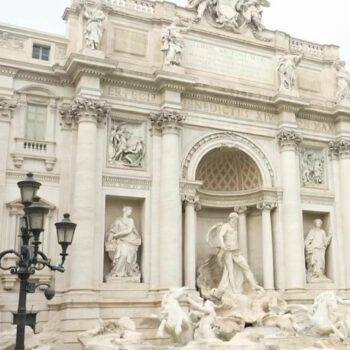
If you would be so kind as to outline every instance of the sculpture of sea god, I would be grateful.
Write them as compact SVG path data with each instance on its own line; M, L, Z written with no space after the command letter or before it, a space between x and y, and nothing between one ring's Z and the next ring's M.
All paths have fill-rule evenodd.
M100 44L103 32L103 22L105 19L105 15L102 9L102 4L98 4L93 8L89 8L86 6L84 6L83 18L86 19L86 28L84 34L85 41L86 43L86 47L92 50L97 50L100 48Z
M314 222L314 226L309 232L306 237L305 242L306 265L307 269L307 282L326 282L330 280L325 276L326 260L326 250L329 245L332 238L331 234L327 234L326 232L322 227L323 223L321 219L316 219Z
M238 214L233 212L229 216L227 224L219 223L210 229L207 235L207 243L212 247L217 249L217 254L210 257L200 266L197 282L203 296L208 299L219 299L223 297L248 292L244 285L247 284L251 290L256 290L261 291L264 289L258 285L246 260L240 251L238 241Z
M350 74L346 69L346 62L339 59L338 60L334 62L334 67L336 71L337 83L336 98L337 102L340 102L346 100L350 100Z
M114 277L131 281L139 282L141 276L139 266L137 262L138 256L138 250L142 243L141 236L135 226L132 216L132 208L127 206L122 209L122 217L117 218L112 224L107 232L105 248L112 262L110 272L107 276L107 279Z
M199 22L205 14L206 14L210 24L214 26L234 31L236 33L244 33L250 30L258 40L268 41L272 40L264 37L259 34L265 30L262 20L263 7L269 7L271 3L267 0L189 0L188 8L195 8L197 13L194 19L194 22Z
M278 67L278 71L280 80L280 91L289 91L297 89L297 80L296 69L303 57L303 55L294 55L288 54L281 57L279 61Z
M141 138L135 136L132 131L128 130L126 123L123 122L116 125L112 125L111 130L109 141L109 160L111 163L115 163L130 167L141 167L144 157L145 159L146 149L144 142Z
M161 39L162 41L162 46L161 50L165 53L165 57L164 64L167 65L179 66L181 63L182 55L185 44L183 34L187 32L190 28L190 24L189 20L181 18L177 18L163 31Z

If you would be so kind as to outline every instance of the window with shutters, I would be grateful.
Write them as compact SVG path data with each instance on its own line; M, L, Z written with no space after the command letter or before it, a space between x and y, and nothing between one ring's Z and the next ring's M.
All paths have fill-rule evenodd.
M42 105L28 104L27 111L27 123L26 138L32 140L41 140L41 141L45 140L46 132L47 107Z

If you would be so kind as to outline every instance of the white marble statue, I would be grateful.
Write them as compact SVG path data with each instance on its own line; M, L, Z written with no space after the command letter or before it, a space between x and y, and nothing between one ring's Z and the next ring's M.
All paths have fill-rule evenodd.
M128 318L122 318L118 320L108 320L106 321L100 320L99 325L95 328L84 332L78 335L78 340L83 347L84 350L112 350L129 349L128 345L132 346L129 348L136 349L131 345L135 344L142 345L142 338L141 333L137 332L134 322Z
M279 61L278 68L279 77L280 81L280 91L297 90L297 80L296 69L303 57L303 55L294 55L288 54L281 57Z
M340 102L344 100L350 100L350 74L346 69L346 62L339 59L334 62L334 67L336 71L337 85L336 95L336 99L339 103Z
M265 28L262 23L262 17L263 7L267 7L270 6L270 2L266 0L189 0L188 7L196 10L196 15L193 21L198 23L206 13L207 17L212 25L216 27L226 28L237 33L243 33L250 29L259 40L270 41L269 39L261 37L258 33L264 31Z
M161 39L162 41L162 45L161 49L165 54L164 64L167 65L179 66L181 64L182 54L183 50L185 46L183 35L185 33L189 30L189 23L186 19L177 18L163 31Z
M193 336L193 330L191 321L189 315L184 311L180 305L179 301L183 296L187 295L187 287L181 288L174 288L169 290L164 296L162 300L161 307L161 312L159 316L156 316L160 322L160 324L157 333L157 337L161 338L165 338L165 333L169 335L171 339L172 344L185 345L192 340Z
M322 227L323 223L321 219L315 219L314 222L314 226L308 233L305 239L305 253L306 257L307 277L307 282L313 282L330 281L325 275L326 259L326 250L329 245L332 238L331 234L327 234L325 230Z
M111 225L107 233L105 246L110 258L112 261L111 271L107 276L107 278L114 277L131 279L135 281L140 281L140 270L137 262L138 254L138 250L142 242L140 234L136 228L132 216L132 208L127 206L122 209L122 217L118 217Z
M209 300L204 301L204 300L200 303L189 297L188 302L191 308L190 317L194 326L194 340L217 339L216 333L217 325L217 317L215 308L216 308L215 304Z
M119 163L125 166L132 167L141 167L144 158L146 153L146 148L143 140L135 136L132 131L128 130L126 123L123 122L112 126L111 129L109 146L109 161L113 163Z
M338 304L350 305L350 302L343 300L336 295L334 291L328 291L320 294L316 297L312 306L290 304L287 309L292 313L293 325L299 335L304 335L318 337L323 337L336 336L342 341L346 340L346 336L339 328L341 320L337 320L335 313L338 308Z
M89 8L84 5L84 11L83 16L86 21L86 28L84 34L85 41L86 43L86 47L92 50L96 50L100 49L100 45L103 31L103 22L105 19L105 15L102 9L102 5L100 4L93 8Z
M238 214L233 212L229 216L229 220L226 224L220 223L213 226L209 231L207 235L207 243L212 247L217 249L217 255L208 258L199 269L198 284L204 297L210 298L210 295L219 299L225 294L231 295L244 293L244 285L246 281L252 290L263 290L257 283L244 256L241 254L238 242Z

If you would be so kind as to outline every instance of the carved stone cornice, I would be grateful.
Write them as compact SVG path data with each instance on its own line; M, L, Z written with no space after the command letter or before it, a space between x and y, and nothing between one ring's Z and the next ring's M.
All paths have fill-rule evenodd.
M265 210L270 211L277 207L277 203L275 202L268 202L264 201L266 202L261 202L257 204L257 209L260 210L264 211Z
M278 95L275 97L274 104L278 112L287 112L291 113L296 114L302 109L310 105L308 104L310 103L305 102L301 99L297 97L293 96L283 95Z
M345 158L350 158L350 138L341 137L336 140L329 143L329 155L333 158L338 158L336 157Z
M17 105L17 101L9 99L1 98L0 99L0 121L10 122L12 118L12 113L16 107Z
M151 113L149 117L149 119L152 125L153 129L160 130L164 131L164 130L168 129L175 130L179 129L182 127L182 123L186 118L187 114L181 111L164 109L162 111L155 113Z
M292 129L288 129L284 128L286 129L281 129L277 135L277 139L281 148L291 148L295 149L301 144L302 140L302 136L294 130Z
M85 98L81 97L76 97L71 104L64 104L60 107L59 112L62 116L62 120L66 126L72 126L82 121L91 121L99 123L104 122L107 118L109 114L111 109L109 105L107 105L105 101Z
M18 69L10 67L4 66L0 66L0 75L3 75L12 77L16 76L16 75L18 71Z
M191 205L195 207L193 208L197 211L201 210L201 206L199 200L199 196L195 195L183 195L182 198L183 206L186 207L187 205Z

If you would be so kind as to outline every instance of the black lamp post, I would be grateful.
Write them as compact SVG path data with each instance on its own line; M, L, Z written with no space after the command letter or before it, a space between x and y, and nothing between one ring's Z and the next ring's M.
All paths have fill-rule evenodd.
M21 219L21 244L19 252L15 250L8 250L0 253L0 269L5 270L10 270L11 274L16 274L20 280L20 285L18 309L17 319L16 350L24 350L25 331L26 321L26 305L27 293L34 293L37 287L43 285L47 287L44 293L46 298L49 300L53 298L55 293L49 284L36 284L29 281L30 276L36 271L41 270L46 266L53 271L65 272L63 265L67 256L67 248L72 242L74 235L76 224L71 222L69 218L69 214L64 214L64 220L55 224L57 232L58 242L62 246L61 258L61 263L57 265L51 265L51 261L43 252L39 250L41 244L40 239L41 234L44 230L45 217L50 210L47 206L40 203L40 198L36 196L41 184L33 179L33 173L28 173L25 180L18 182L21 194L21 201L24 207L25 214ZM17 258L16 265L8 267L2 265L2 259L7 255L15 255Z

